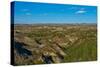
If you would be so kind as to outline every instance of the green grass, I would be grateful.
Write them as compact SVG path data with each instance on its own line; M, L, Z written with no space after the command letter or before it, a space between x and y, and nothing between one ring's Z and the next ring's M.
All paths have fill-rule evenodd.
M41 25L41 29L38 29L38 26L36 27L33 26L31 30L27 29L27 27L24 27L23 30L18 28L19 31L20 29L20 33L21 33L23 34L14 33L16 34L15 39L19 40L19 41L24 40L24 36L30 38L28 39L32 39L30 41L26 41L25 43L30 45L28 46L23 46L23 48L30 49L30 50L32 53L32 57L28 57L27 59L22 56L21 58L20 55L18 55L15 57L16 59L15 63L18 65L27 64L25 65L32 64L44 64L44 61L41 55L45 52L49 52L48 53L52 52L56 54L57 56L58 58L59 56L59 52L57 51L57 47L61 48L59 50L64 52L66 55L62 56L65 58L60 60L62 60L61 63L64 62L71 62L88 61L92 61L97 60L97 30L95 26L94 25L92 30L90 25L90 27L86 26L87 27L82 27L82 26L74 28L73 27L70 29L66 29L69 27L65 26L63 28L65 29L60 31L58 30L56 30L56 27L54 31L52 28L52 26L48 26L49 29L44 28L43 29ZM36 41L36 40L43 44L44 46L43 48L41 47L40 46ZM38 60L38 56L42 58L42 60ZM64 42L67 45L63 45ZM60 46L58 45L56 44L60 44ZM60 25L59 27L61 27ZM25 28L25 32L24 30ZM21 41L23 42L25 41ZM17 54L16 52L15 54Z
M65 52L68 54L65 56L65 61L63 62L69 62L82 61L92 61L97 59L97 45L96 40L87 40L89 39L85 40L86 41L82 42L79 44L75 43L77 44L73 44L73 46L69 48L66 48Z

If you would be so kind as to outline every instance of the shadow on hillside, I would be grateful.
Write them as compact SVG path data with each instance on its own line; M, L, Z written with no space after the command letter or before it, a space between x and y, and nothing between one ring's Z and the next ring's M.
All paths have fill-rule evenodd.
M42 57L44 61L46 64L50 64L53 63L53 60L51 56L48 56L42 55Z
M14 48L16 49L17 53L23 56L31 56L32 55L31 51L30 51L27 49L23 47L25 44L26 46L26 44L18 42L15 41L14 44Z

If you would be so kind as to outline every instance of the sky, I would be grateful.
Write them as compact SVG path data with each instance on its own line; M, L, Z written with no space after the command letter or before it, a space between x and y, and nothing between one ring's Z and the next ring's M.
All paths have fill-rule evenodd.
M58 4L46 3L26 2L15 1L13 6L14 10L14 23L17 24L43 24L47 23L45 24L49 23L53 24L54 23L60 24L65 23L63 24L78 23L97 23L97 7L95 6L87 6L79 5L63 4Z

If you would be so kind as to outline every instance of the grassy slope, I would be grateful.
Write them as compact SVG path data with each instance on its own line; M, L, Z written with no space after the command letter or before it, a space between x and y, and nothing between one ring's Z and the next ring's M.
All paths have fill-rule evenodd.
M74 36L79 38L76 42L72 43L69 47L62 48L62 50L66 53L66 57L65 55L64 58L62 62L68 62L83 61L92 61L97 59L97 38L96 40L97 35L95 35L96 33L96 29L91 29L87 30L88 27L86 27L86 30L80 30L85 28L81 27L80 28L79 30L78 28L72 29L66 29L66 31L61 31L49 32L52 30L50 29L51 30L47 29L39 29L39 30L32 28L34 29L29 32L24 32L25 35L32 39L41 40L41 39L45 41L45 40L48 42L44 43L48 46L48 44L53 45L47 41L49 40L47 39L51 39L53 42L53 38L57 37L56 36L63 39L65 42L69 42L70 43L68 39L69 38L67 38L63 36L68 35L74 37ZM30 61L26 61L26 63L24 63L24 64L44 64L44 62L39 61L35 61L35 63L32 59L32 61L28 60ZM33 54L34 54L36 55L34 51ZM26 60L28 59L24 59L23 61ZM58 40L57 42L59 42ZM50 49L49 47L48 49ZM17 61L19 61L18 59ZM22 61L22 63L23 65L23 63ZM20 64L19 62L18 64ZM30 63L27 63L28 62Z
M81 31L81 35L78 37L82 38L75 43L71 45L73 46L71 46L68 48L67 48L64 50L67 54L65 58L64 62L69 62L82 61L92 61L97 60L97 42L96 35L95 37L96 31L94 30L90 30L86 31L86 33L82 32Z

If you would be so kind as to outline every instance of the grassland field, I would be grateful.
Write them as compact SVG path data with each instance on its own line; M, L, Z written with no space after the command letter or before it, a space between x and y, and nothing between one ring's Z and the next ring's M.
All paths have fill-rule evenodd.
M22 24L22 25L19 24L14 26L14 45L14 64L16 65L20 65L37 64L43 64L60 63L72 62L89 61L93 61L97 60L97 25L93 24L69 24L59 25L61 24L55 25L51 24L51 25L33 25L27 25Z

